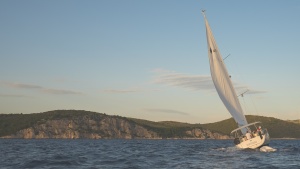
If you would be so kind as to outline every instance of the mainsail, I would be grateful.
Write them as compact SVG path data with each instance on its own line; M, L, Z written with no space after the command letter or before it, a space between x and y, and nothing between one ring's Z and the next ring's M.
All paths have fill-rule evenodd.
M229 75L225 65L222 58L219 50L208 22L205 15L203 10L203 13L205 21L207 39L208 49L208 54L212 79L218 94L223 103L234 119L238 125L240 127L245 125L248 124L244 114L233 86Z

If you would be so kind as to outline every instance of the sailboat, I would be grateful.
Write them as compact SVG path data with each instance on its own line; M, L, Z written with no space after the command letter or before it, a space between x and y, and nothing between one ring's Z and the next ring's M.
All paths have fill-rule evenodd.
M261 127L262 123L260 122L248 123L244 114L231 80L231 76L229 76L228 72L223 59L219 50L211 29L205 14L205 12L203 9L202 13L204 17L206 30L208 53L211 75L214 85L219 96L225 106L230 113L237 124L238 128L232 131L231 134L234 138L234 144L239 148L245 149L246 148L255 149L264 146L268 145L270 141L270 137L268 132L266 128Z

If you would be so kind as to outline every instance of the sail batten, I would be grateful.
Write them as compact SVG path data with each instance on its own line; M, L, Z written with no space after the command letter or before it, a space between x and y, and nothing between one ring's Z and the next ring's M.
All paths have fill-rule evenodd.
M232 83L230 78L226 67L223 61L222 57L215 40L212 31L206 18L204 14L206 30L207 41L208 49L208 54L209 60L212 79L218 94L223 103L234 119L238 125L240 127L248 124L238 99Z

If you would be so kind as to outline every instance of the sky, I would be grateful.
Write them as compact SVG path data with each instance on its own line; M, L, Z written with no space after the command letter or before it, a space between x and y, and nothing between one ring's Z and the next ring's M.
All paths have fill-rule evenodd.
M285 120L300 119L300 80L299 76L300 70L299 40L300 36L300 1L296 0L261 1L257 0L250 1L192 0L187 1L177 0L92 0L88 1L68 0L38 1L2 0L0 6L0 113L36 113L54 110L84 110L156 121L175 121L193 123L208 123L223 120L231 117L215 91L210 75L204 19L201 13L202 8L206 10L206 14L223 58L229 55L225 61L238 95L249 90L244 96L239 98L245 114L273 117Z

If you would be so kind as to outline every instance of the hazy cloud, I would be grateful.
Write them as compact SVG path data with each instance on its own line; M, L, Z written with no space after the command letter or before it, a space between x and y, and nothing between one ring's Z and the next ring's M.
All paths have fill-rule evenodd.
M26 97L27 98L31 96L24 95L10 94L0 94L0 97L11 98L22 98Z
M60 89L52 89L43 87L38 85L28 84L19 83L7 82L0 82L0 84L1 84L8 87L12 88L25 89L30 89L35 90L46 93L55 94L81 94L83 93L75 91ZM6 97L8 97L7 95Z
M58 94L63 95L63 94L70 95L74 94L72 95L78 95L79 93L79 95L83 93L79 92L68 90L54 89L43 89L42 91L46 93L54 94Z
M140 90L129 90L115 89L107 89L109 90L104 90L104 92L109 93L131 93L140 92Z
M162 113L164 113L177 114L182 115L189 115L189 114L184 112L175 110L167 109L155 109L147 108L149 109L144 109L149 112Z
M108 90L103 90L103 92L110 93L120 94L131 93L143 92L154 91L159 91L155 89L151 90L147 89L106 89Z
M156 69L153 71L155 74L155 76L153 78L152 83L159 84L161 84L169 86L179 87L188 89L193 90L207 90L211 91L215 90L213 84L211 77L212 76L206 75L191 75L169 71L161 69Z
M6 82L1 82L2 84L8 87L14 88L27 89L42 89L42 87L37 85L27 84L18 83Z
M244 95L251 94L260 94L267 93L267 91L252 89L251 88L251 87L244 85L238 84L240 83L233 82L233 84L235 88L237 95L239 96L244 93L246 94Z
M155 74L152 80L152 83L157 84L167 85L168 86L179 87L191 90L195 90L195 91L199 90L211 92L216 92L212 79L210 75L193 75L185 74L167 70L161 69L156 69L152 71ZM236 82L233 82L233 86L234 85L238 95L248 90L247 94L258 94L265 93L268 91L264 91L252 89L246 85L241 84Z
M267 93L267 91L262 91L249 89L249 92L246 93L251 94L260 94Z

